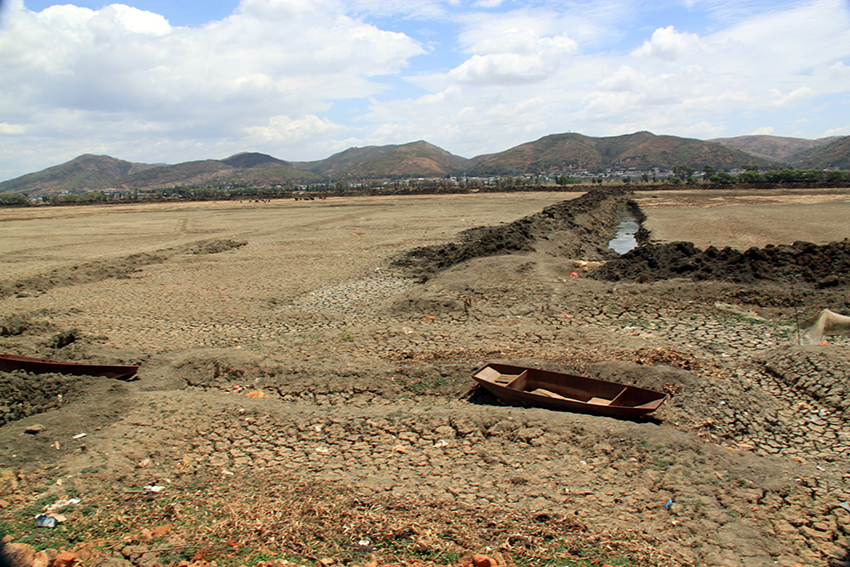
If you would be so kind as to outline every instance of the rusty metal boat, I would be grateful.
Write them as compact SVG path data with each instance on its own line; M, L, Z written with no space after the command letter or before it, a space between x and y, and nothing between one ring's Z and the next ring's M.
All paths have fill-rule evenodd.
M653 412L668 398L668 394L639 387L570 374L498 363L489 363L473 373L472 378L507 405L533 407L564 411L586 413L625 419L634 419Z
M43 359L11 354L0 354L0 370L23 370L34 373L54 373L78 375L103 376L105 377L125 380L133 377L138 372L138 366L112 365L98 365Z

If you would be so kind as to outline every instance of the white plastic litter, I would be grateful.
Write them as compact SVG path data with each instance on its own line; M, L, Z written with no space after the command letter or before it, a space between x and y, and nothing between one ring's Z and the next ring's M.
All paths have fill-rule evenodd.
M833 312L828 309L824 309L820 314L800 323L798 328L802 331L801 344L806 345L817 345L822 341L824 336L833 335L850 336L850 317Z

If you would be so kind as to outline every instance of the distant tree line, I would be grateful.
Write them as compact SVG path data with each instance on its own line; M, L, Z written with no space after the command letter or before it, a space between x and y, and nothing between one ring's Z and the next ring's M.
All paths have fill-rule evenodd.
M440 194L473 192L552 191L573 191L570 187L579 184L625 183L629 184L642 182L660 188L665 186L683 184L716 187L736 184L765 186L850 187L850 171L843 170L793 169L772 169L762 172L754 165L743 166L737 175L717 170L711 166L706 165L698 178L696 169L685 165L673 167L667 179L659 179L656 173L642 173L639 177L604 175L578 179L564 174L553 176L511 176L487 178L454 178L371 180L348 180L295 187L290 185L270 187L228 186L214 187L179 187L150 191L96 191L83 194L67 194L42 197L39 202L32 202L26 194L0 194L0 207L20 207L36 205L83 205L87 204L141 202L295 199L312 196L387 195Z
M708 165L703 168L702 181L721 185L736 184L808 185L825 185L847 186L850 182L850 171L842 170L796 169L787 168L783 169L773 168L763 172L759 172L759 167L755 165L745 165L740 168L744 170L736 175L728 172L718 171L713 167ZM673 168L671 177L667 181L674 183L696 183L695 170L689 166L681 165Z

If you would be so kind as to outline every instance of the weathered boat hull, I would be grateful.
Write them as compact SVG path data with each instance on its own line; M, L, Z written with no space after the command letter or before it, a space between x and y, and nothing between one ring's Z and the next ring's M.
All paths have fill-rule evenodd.
M630 385L626 385L587 377L526 367L495 363L490 363L476 370L471 377L507 405L545 408L553 410L586 413L618 418L631 419L642 417L656 410L669 396L664 393Z
M138 370L138 366L108 365L96 365L52 360L9 354L0 354L0 369L8 371L15 370L23 370L34 373L55 373L79 375L101 376L118 379L128 379L134 376Z

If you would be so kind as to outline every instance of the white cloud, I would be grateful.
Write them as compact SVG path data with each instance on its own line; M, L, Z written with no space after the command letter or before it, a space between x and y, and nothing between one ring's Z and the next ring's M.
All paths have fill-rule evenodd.
M553 58L569 56L577 51L578 46L576 42L565 35L561 35L549 37L541 37L532 29L513 28L502 31L498 36L482 38L475 42L468 50L478 54L504 54L508 53L529 56L536 55L546 58Z
M253 126L245 129L250 136L261 143L270 142L277 144L283 144L283 147L294 148L299 144L318 136L331 136L343 133L346 129L345 127L314 115L310 115L294 120L286 116L280 115L269 117L268 126Z
M811 87L800 87L787 94L787 95L775 89L772 91L776 99L774 105L778 107L796 107L813 98L817 95Z
M33 13L19 0L4 1L0 43L0 179L16 168L33 171L86 152L107 153L124 159L173 162L258 150L291 160L319 159L347 147L426 140L466 157L497 151L555 132L576 131L599 137L642 130L688 136L738 135L770 129L779 136L841 131L850 119L850 21L846 0L796 0L792 4L747 0L680 1L675 11L663 3L651 10L637 0L539 2L535 0L492 1L491 7L468 0L243 0L232 16L197 27L173 27L161 16L119 4L93 11L68 5ZM426 46L410 38L408 32L428 42ZM681 1L690 14L682 19Z
M705 49L698 35L689 33L678 32L672 25L665 28L658 28L653 34L650 40L644 42L641 47L631 53L636 57L655 57L667 61L674 61L687 54L701 51Z
M598 82L599 88L610 91L631 91L639 89L647 81L647 77L639 73L629 66L622 66L617 71Z
M166 19L160 15L130 7L122 4L113 4L99 11L98 18L104 18L103 28L107 30L113 27L122 27L126 32L159 36L165 35L171 31L171 27Z
M35 124L27 129L32 143L63 139L111 141L112 154L131 147L131 154L141 151L138 140L157 133L175 153L169 161L205 156L188 154L184 140L203 139L209 146L230 140L237 151L254 142L244 133L262 133L258 141L270 144L276 139L272 132L286 131L289 138L319 137L338 132L329 120L315 116L328 110L334 101L377 95L387 86L372 78L400 72L412 56L425 53L421 45L402 33L387 31L342 13L336 3L307 0L244 0L234 15L199 28L173 27L161 16L116 3L96 11L69 5L55 6L34 14L21 4L7 7L0 39L0 115L21 117L15 122Z
M25 128L23 125L17 124L0 123L0 134L7 135L19 135L25 133Z
M547 75L547 68L539 58L512 54L476 55L448 73L451 79L462 84L474 84L479 85L488 84L513 85L536 82L545 79Z
M763 127L756 130L751 134L753 135L771 135L775 132L775 128L768 126L767 127Z
M531 29L512 28L503 31L497 36L478 39L468 50L476 54L448 73L449 79L462 84L483 85L489 84L514 85L538 82L544 79L564 64L567 58L578 50L577 43L565 35L541 37Z

